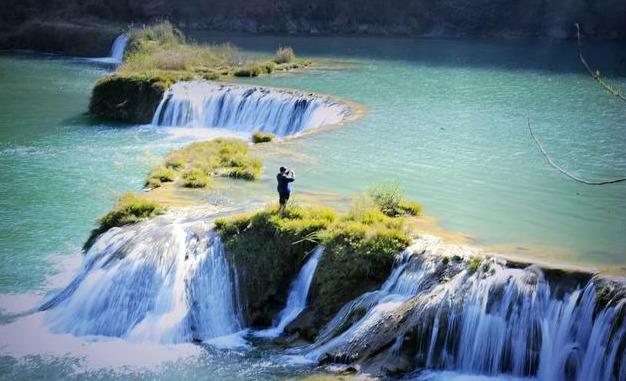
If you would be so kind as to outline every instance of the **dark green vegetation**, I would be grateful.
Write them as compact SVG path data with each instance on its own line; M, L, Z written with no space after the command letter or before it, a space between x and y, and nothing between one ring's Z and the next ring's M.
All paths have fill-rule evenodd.
M149 123L165 91L175 82L194 79L215 80L230 76L239 76L254 77L265 74L270 74L276 70L286 70L308 66L310 61L297 61L291 48L280 48L274 61L254 61L239 52L237 48L230 44L216 45L202 45L187 41L182 32L174 27L168 22L162 22L148 27L131 29L124 60L115 73L100 80L93 89L90 107L91 114L104 119L130 123ZM291 52L290 61L277 64L276 61L283 60L286 49Z
M163 213L166 208L153 201L131 193L126 193L120 197L114 209L103 216L99 219L99 226L91 231L90 236L82 248L87 251L93 244L99 235L105 232L111 228L136 223L147 218L151 218Z
M325 249L317 270L313 287L311 309L301 317L311 322L303 326L299 332L302 337L310 339L315 336L317 329L326 322L348 301L365 292L378 288L388 275L397 254L409 245L411 240L404 225L404 217L388 217L370 197L363 196L356 199L350 211L341 215L328 208L308 208L290 207L284 216L279 215L274 207L255 213L234 217L217 219L216 226L224 240L228 254L232 257L239 271L242 295L247 297L245 304L249 322L257 326L268 325L275 314L284 305L289 284L309 253L319 244L324 245Z
M262 161L250 155L248 145L245 141L238 139L217 138L213 140L193 143L168 154L164 163L152 169L144 185L153 189L167 182L175 182L185 187L194 188L203 188L210 184L212 176L220 176L236 178L247 180L254 180L259 177L262 169Z
M114 121L133 123L149 123L152 119L153 115L167 88L177 81L193 79L193 75L183 71L173 71L153 70L146 72L115 74L100 79L96 84L92 92L89 108L90 113L97 117Z
M252 136L252 142L256 144L270 142L275 139L275 135L272 133L266 133L258 131L259 132L255 132Z
M592 38L626 38L626 24L624 18L626 2L618 0L584 1L554 0L477 0L473 1L453 0L430 1L426 0L346 0L342 1L316 0L285 0L278 2L270 0L183 0L172 2L152 0L46 0L4 0L0 23L6 29L17 29L19 25L37 20L96 20L100 22L139 23L162 19L168 19L194 29L254 32L397 34L436 35L452 37L472 36L483 37L574 37L573 23L578 22L583 25L586 34Z
M3 16L7 16L7 10L10 11L3 2L0 14L0 49L30 49L50 53L58 53L67 55L96 57L101 56L108 56L113 41L124 29L123 25L117 23L99 20L88 19L76 20L60 19L56 20L42 19L30 19L20 24L12 25L16 20L3 21Z

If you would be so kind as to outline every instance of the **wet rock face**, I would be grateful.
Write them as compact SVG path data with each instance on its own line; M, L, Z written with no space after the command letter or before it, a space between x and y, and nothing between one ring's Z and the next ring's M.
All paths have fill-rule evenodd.
M91 114L108 120L131 123L149 123L161 99L165 89L161 83L119 78L98 83L93 91L89 109Z
M417 369L445 369L474 374L510 374L517 377L536 377L547 380L563 380L586 379L599 381L614 379L626 366L622 353L626 342L626 288L623 279L596 277L580 272L559 272L534 265L523 266L517 262L510 268L505 260L484 255L477 260L478 252L468 249L468 255L459 254L462 249L427 238L419 240L405 252L385 283L376 291L364 294L346 305L321 331L315 343L305 349L305 357L319 362L352 364L379 375L401 373Z

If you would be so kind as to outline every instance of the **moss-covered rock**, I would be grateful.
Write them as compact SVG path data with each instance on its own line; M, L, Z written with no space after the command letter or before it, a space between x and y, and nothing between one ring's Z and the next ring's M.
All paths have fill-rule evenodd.
M97 228L93 229L88 239L82 248L86 251L91 247L99 235L114 227L136 223L145 219L154 217L164 212L165 208L156 202L132 193L126 193L120 197L114 209L103 216L98 220L99 224Z
M93 89L89 109L90 113L97 117L109 120L127 123L149 123L152 119L154 113L166 90L177 81L188 80L194 78L190 73L173 71L150 71L139 73L118 73L103 78L98 81Z
M267 133L259 131L256 131L252 136L252 141L254 144L265 143L270 142L274 140L276 136L272 133Z
M277 312L284 306L290 282L310 252L318 245L312 237L333 222L336 217L334 213L327 209L306 210L300 209L290 209L285 216L280 216L274 208L257 213L217 220L216 226L224 241L226 250L237 268L241 294L244 298L243 302L246 318L252 326L268 326Z
M396 254L408 246L411 240L403 228L403 219L388 217L371 203L357 203L348 214L338 216L331 209L315 208L308 209L290 208L284 216L280 216L274 208L253 214L217 220L216 225L225 242L227 251L239 270L241 293L247 298L245 305L249 322L256 326L268 326L275 315L284 305L289 285L303 263L307 254L319 244L326 247L317 269L310 297L310 309L288 329L290 333L299 333L301 337L310 340L314 338L320 328L346 303L361 294L379 288L390 273Z

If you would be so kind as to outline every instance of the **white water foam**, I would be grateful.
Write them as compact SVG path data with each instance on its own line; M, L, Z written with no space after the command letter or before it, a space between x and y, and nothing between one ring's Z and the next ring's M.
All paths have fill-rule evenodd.
M279 336L290 323L298 317L306 307L310 287L320 258L324 250L323 246L319 246L313 252L311 256L300 270L296 278L291 284L286 305L278 315L276 323L270 328L256 332L254 336L269 338L274 338Z
M213 83L206 81L177 82L166 92L154 115L152 122L152 126L161 126L195 128L220 128L247 133L258 131L271 132L278 136L293 135L309 129L338 123L346 117L349 111L347 106L338 103L330 98L288 90Z

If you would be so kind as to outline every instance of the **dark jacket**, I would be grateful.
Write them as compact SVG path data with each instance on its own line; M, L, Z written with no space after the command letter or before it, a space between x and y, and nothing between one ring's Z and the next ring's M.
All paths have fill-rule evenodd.
M278 183L277 187L277 191L280 193L290 193L291 191L291 182L295 181L295 176L293 172L285 172L283 173L278 173L276 177Z

